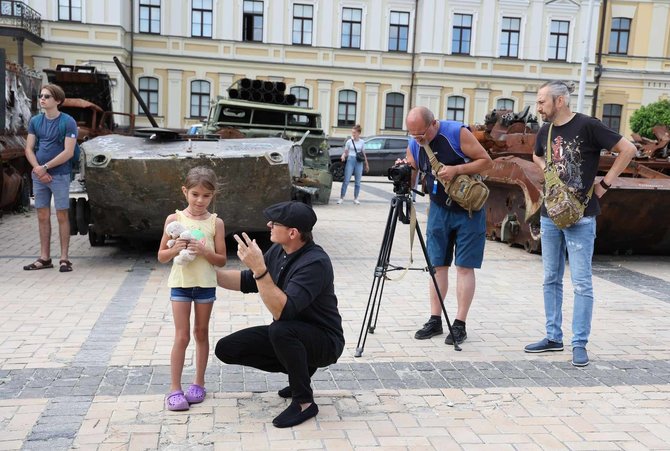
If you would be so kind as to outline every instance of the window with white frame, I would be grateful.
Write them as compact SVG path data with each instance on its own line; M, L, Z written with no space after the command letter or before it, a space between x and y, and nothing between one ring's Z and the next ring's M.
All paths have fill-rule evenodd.
M514 100L507 98L502 98L497 100L496 105L496 109L499 110L508 110L513 111L514 109Z
M213 4L212 0L193 0L192 5L191 35L194 37L205 37L212 38L212 33Z
M160 0L140 0L139 7L139 24L140 32L143 33L160 34L161 6Z
M454 14L452 32L453 30L452 41L452 54L460 54L469 55L470 51L472 28L472 15L468 14Z
M631 19L619 17L617 18L612 18L612 22L609 45L609 53L614 54L627 55L628 51L628 47L631 25Z
M158 79L153 77L141 77L138 84L140 96L148 108L150 113L154 115L158 115ZM140 114L144 114L142 108L138 106L138 110Z
M389 51L407 52L409 31L409 12L403 12L391 11L390 16L389 41Z
M195 80L191 82L191 85L190 118L203 118L207 117L209 111L210 97L210 82L203 80Z
M243 9L243 41L252 42L262 42L263 36L263 1L255 0L244 0Z
M447 115L446 113L447 120L452 120L457 121L464 122L465 112L465 98L461 96L449 96L447 104Z
M549 51L548 60L560 60L564 61L567 60L567 54L570 22L561 20L552 20L551 23L549 41Z
M386 95L385 118L385 129L393 129L402 130L403 122L404 95L400 93L390 93Z
M62 21L66 21L81 22L81 0L58 0L58 19Z
M361 45L362 17L362 9L358 8L343 8L342 13L342 25L341 48L351 48L360 49Z
M299 4L293 4L293 19L292 42L295 45L312 45L313 27L313 5Z
M305 87L300 86L290 87L290 94L293 94L296 98L295 105L301 107L306 107L305 108L309 106L309 89Z
M499 55L502 57L518 58L519 52L520 24L522 19L513 17L503 17L502 22L501 37L499 49Z
M357 93L352 90L343 90L339 92L338 101L338 118L337 123L338 127L346 127L355 125L356 115L356 109Z

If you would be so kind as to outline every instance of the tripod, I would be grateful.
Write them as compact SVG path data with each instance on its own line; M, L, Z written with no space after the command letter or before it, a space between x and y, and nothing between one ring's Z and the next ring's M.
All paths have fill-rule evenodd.
M389 263L393 241L397 223L399 221L405 224L416 223L411 225L415 230L421 245L424 257L438 297L450 333L454 336L449 318L436 280L434 267L431 265L424 240L418 223L409 220L414 210L410 193L396 195L392 200L384 235L375 269L374 276L370 291L368 302L362 324L354 357L360 357L363 352L368 332L373 334L376 328L383 291L387 272L401 270L425 270L425 268L404 268L391 265L393 269L389 269ZM455 339L453 347L457 351L462 351ZM420 191L411 190L418 194L423 195Z

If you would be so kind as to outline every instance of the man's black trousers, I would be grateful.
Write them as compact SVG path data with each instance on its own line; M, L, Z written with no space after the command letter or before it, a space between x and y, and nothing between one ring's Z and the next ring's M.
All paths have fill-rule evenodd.
M289 383L294 401L304 403L313 402L313 393L310 385L311 377L317 369L335 363L340 354L330 338L319 328L301 321L274 321L271 325L253 327L241 330L220 339L216 345L215 354L224 363L248 366L269 372L280 372L288 374Z

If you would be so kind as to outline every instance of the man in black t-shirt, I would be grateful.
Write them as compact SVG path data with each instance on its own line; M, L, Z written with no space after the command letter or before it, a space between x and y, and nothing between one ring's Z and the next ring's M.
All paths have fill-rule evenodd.
M590 335L593 306L592 271L591 263L595 239L596 225L595 216L600 213L598 198L602 197L634 156L636 150L633 144L594 118L570 110L570 94L574 89L574 85L559 81L552 81L540 86L537 97L537 110L545 123L537 135L533 161L544 170L546 166L545 157L547 151L552 152L551 161L556 166L560 179L575 192L582 202L587 202L583 217L577 223L563 229L558 228L548 216L544 204L541 213L541 238L544 279L543 287L546 322L546 338L525 347L526 352L534 353L563 350L562 317L563 285L562 281L565 267L565 255L567 250L574 293L574 304L572 326L572 365L585 367L589 362L586 346ZM600 182L594 186L601 149L606 149L619 154L611 168ZM551 149L547 149L547 136L552 123L550 140ZM589 196L593 186L593 195Z
M220 339L216 345L215 354L224 363L249 366L270 372L288 373L289 386L279 391L279 395L285 398L293 397L292 404L273 420L273 425L280 428L294 426L318 414L310 384L312 376L318 368L335 363L343 351L345 342L334 287L334 274L330 259L323 249L313 242L311 230L318 219L311 207L299 202L283 202L264 209L274 245L263 255L255 240L251 240L246 233L233 236L238 244L238 256L249 270L218 270L217 275L218 284L224 288L248 293L257 291L273 319L271 325L247 328Z

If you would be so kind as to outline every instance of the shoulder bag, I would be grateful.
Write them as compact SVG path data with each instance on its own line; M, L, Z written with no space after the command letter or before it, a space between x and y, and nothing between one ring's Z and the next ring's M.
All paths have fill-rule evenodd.
M446 192L450 198L463 208L468 211L470 217L472 216L472 212L481 210L489 197L489 189L483 181L481 175L477 174L473 175L469 175L461 174L451 180L447 183L437 177L438 172L445 165L438 161L429 145L425 143L424 148L428 156L433 171L436 177L444 187Z
M583 216L586 207L593 193L593 185L586 196L586 200L583 204L575 194L573 189L567 186L560 178L555 165L552 161L551 135L553 124L551 124L548 131L546 154L546 162L544 174L545 182L545 194L544 201L548 216L558 228L563 229L571 226L578 222Z
M353 146L356 153L356 161L359 162L363 162L365 161L365 157L362 150L359 152L356 147L355 145L355 141L352 139L351 141Z

